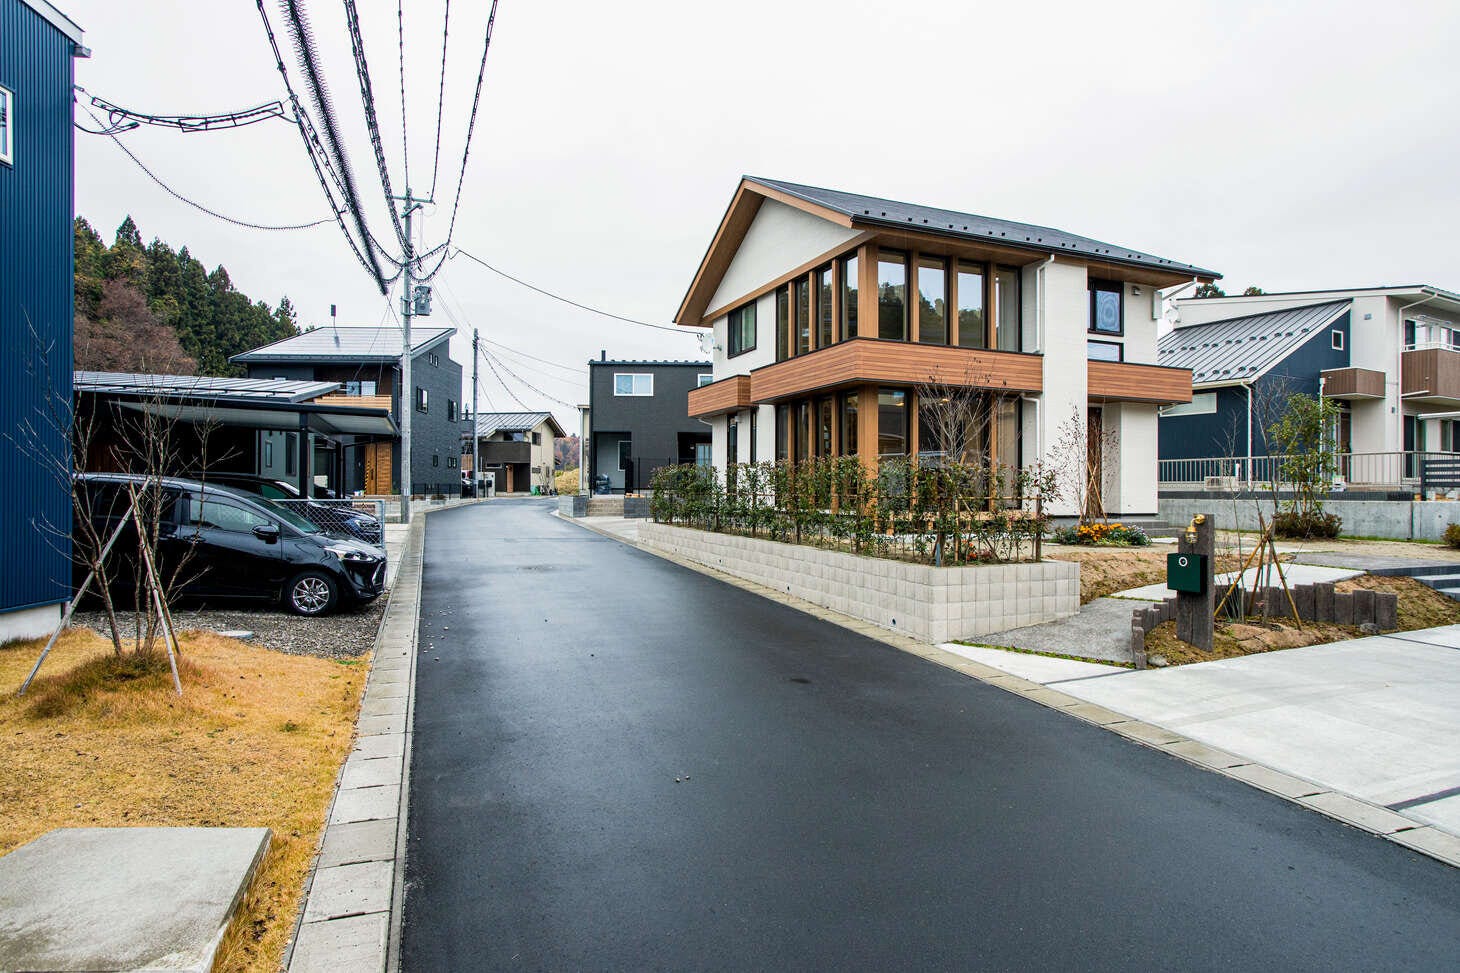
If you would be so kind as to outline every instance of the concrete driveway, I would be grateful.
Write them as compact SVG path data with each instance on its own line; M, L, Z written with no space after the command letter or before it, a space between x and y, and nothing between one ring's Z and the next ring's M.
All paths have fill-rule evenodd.
M1460 835L1460 626L1449 626L1158 670L1087 675L1065 680L1041 680L1065 693L1166 728L1281 771L1363 799Z

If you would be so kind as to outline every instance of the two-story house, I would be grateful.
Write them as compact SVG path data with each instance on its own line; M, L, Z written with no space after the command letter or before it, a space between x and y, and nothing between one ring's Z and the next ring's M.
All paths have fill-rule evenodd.
M646 489L654 470L666 465L710 462L711 424L687 413L686 396L693 390L711 382L711 362L696 361L610 360L603 351L599 360L589 362L589 402L586 409L580 408L580 434L584 452L583 490L591 490L597 477L606 475L612 492Z
M1192 403L1166 410L1160 421L1160 449L1164 483L1200 482L1208 475L1266 476L1258 459L1269 454L1266 431L1288 394L1320 395L1338 403L1337 427L1333 432L1336 451L1346 455L1339 474L1351 483L1394 487L1418 475L1417 453L1460 450L1455 421L1460 407L1460 295L1425 284L1175 300L1173 330L1160 341L1160 362L1193 369L1195 393ZM1246 461L1241 467L1218 460Z
M919 402L919 388L977 389L980 413L994 417L978 445L981 460L1020 466L1049 458L1072 430L1092 441L1107 514L1146 515L1157 512L1157 409L1191 399L1191 372L1157 365L1157 327L1162 309L1159 289L1221 276L1210 270L1054 229L774 180L746 177L741 181L675 317L680 326L711 329L714 343L712 383L689 392L689 413L713 425L713 464L853 454L871 466L886 457L924 455L934 403ZM1054 514L1076 514L1070 490Z
M548 493L553 485L555 440L564 436L564 431L550 412L526 412L504 413L480 413L464 421L462 431L462 467L466 474L472 473L471 440L474 432L476 439L476 459L482 474L478 480L492 477L496 493Z
M80 28L48 3L25 0L0 0L0 429L13 440L0 449L0 555L8 569L0 574L0 642L43 635L58 623L62 605L71 595L71 450L65 420L71 395L74 294L73 239L74 156L73 129L73 59L88 56Z
M412 392L401 395L400 366L403 342L400 327L333 327L315 329L233 356L232 361L247 368L249 377L340 383L343 392L326 399L337 404L387 408L399 426L402 408L413 409L409 484L412 494L460 493L459 472L462 366L450 357L449 341L455 330L451 328L415 327L412 332ZM399 494L403 489L401 440L362 439L357 443L333 443L322 439L314 442L315 451L343 448L344 457L315 454L315 469L344 469L345 491L372 494ZM260 436L285 441L260 443L258 474L283 477L285 463L297 452L289 438L297 433L261 432Z

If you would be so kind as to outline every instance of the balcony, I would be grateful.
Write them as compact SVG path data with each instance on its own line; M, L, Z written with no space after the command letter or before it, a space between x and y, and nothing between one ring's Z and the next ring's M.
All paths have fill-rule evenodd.
M325 395L313 400L316 404L335 406L362 408L383 409L389 412L392 408L392 397L388 395L350 395L343 393L334 393Z
M1403 351L1402 356L1402 396L1407 401L1448 406L1460 406L1460 351L1446 347L1435 346Z
M1385 373L1377 370L1354 367L1322 370L1323 394L1328 398L1353 401L1358 400L1381 399L1385 396Z
M702 418L722 414L747 408L751 405L751 379L749 375L736 375L691 390L688 394L688 413L689 417Z
M1087 393L1090 400L1142 402L1164 404L1188 403L1192 401L1192 371L1188 369L1136 363L1095 361L1088 361Z
M1039 393L1043 385L1043 358L1037 355L864 338L856 338L755 370L750 377L750 402L759 403L773 402L808 393L863 384L888 383L906 385L930 383L974 387L1013 392Z

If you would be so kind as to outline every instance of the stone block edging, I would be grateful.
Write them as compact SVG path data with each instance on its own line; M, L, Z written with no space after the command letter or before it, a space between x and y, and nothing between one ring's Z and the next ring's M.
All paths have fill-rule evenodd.
M948 567L937 567L736 535L718 533L645 521L639 526L638 546L664 551L879 626L934 642L978 636L1067 617L1079 611L1079 564L1065 561Z

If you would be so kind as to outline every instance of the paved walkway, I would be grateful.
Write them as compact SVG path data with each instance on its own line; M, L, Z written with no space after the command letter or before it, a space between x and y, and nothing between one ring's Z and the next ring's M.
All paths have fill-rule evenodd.
M1314 968L1338 958L1356 968L1436 968L1452 962L1460 889L1448 867L1132 741L1155 729L1130 722L1112 732L1053 708L986 682L918 656L554 518L543 504L486 504L429 518L420 633L422 644L411 765L403 969L591 969L1174 968Z
M1132 595L1098 598L1082 606L1077 614L1060 620L982 636L975 640L982 644L1010 647L1126 663L1132 662L1130 630L1133 611L1156 603L1154 599L1138 600Z

